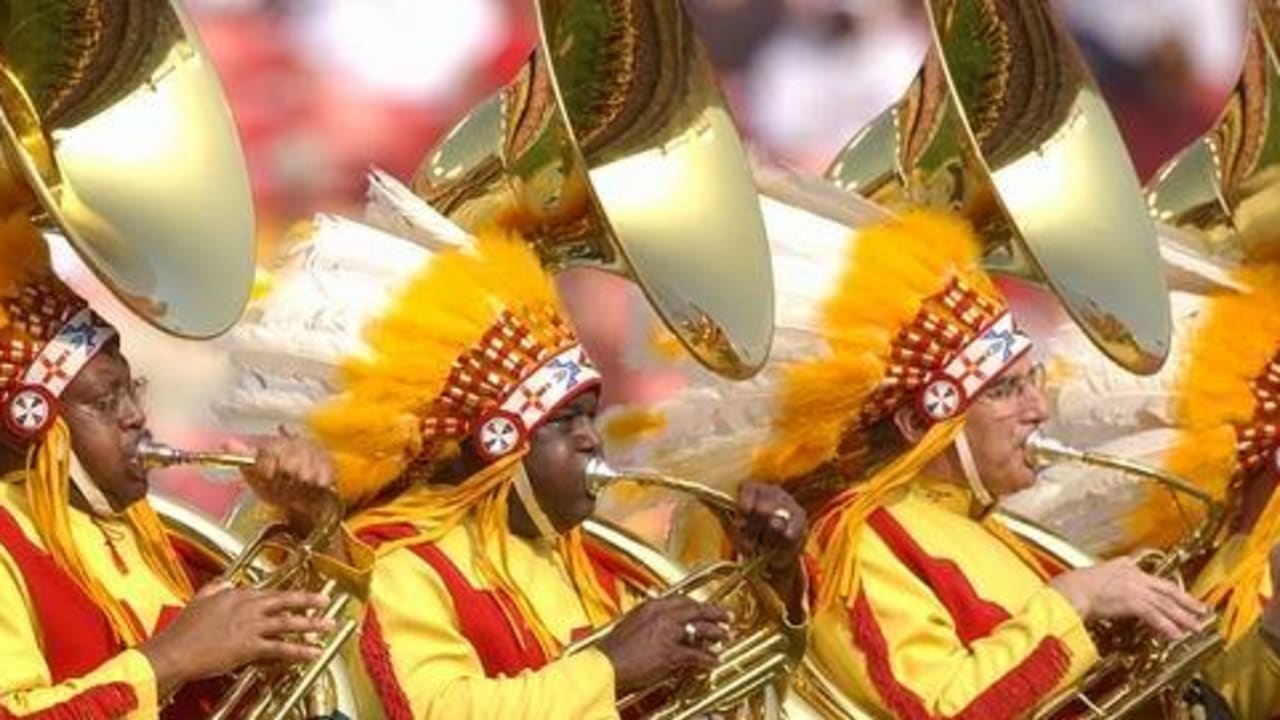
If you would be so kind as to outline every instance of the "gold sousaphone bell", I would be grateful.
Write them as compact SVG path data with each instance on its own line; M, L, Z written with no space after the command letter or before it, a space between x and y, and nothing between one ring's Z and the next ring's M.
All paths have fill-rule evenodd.
M1147 212L1132 164L1111 115L1068 33L1053 15L1049 4L1038 0L928 0L933 42L922 69L903 99L850 140L827 173L836 185L892 207L920 206L949 208L968 216L986 243L986 262L991 269L1049 285L1076 322L1106 355L1133 372L1150 375L1162 366L1170 347L1171 318L1156 232Z
M0 130L3 134L4 166L0 170L0 213L29 212L43 231L64 235L92 270L133 311L162 330L185 337L206 338L222 332L238 319L248 298L253 276L254 219L247 173L236 132L215 73L187 19L170 0L12 0L0 18Z
M1275 52L1280 45L1280 8L1273 2L1250 2L1245 57L1241 76L1215 126L1164 167L1156 175L1147 192L1152 214L1160 221L1179 229L1172 236L1185 250L1219 264L1280 260L1280 180L1280 60Z
M656 311L699 362L730 379L750 377L764 364L772 340L773 290L767 243L749 164L705 53L679 0L539 0L540 41L534 55L511 83L472 112L426 157L413 182L415 192L468 230L496 221L522 230L551 269L592 266L631 278L644 290Z

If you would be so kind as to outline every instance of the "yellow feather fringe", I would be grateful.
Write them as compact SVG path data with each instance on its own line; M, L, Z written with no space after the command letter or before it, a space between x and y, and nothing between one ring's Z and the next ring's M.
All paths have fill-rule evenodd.
M308 422L335 460L339 491L350 507L366 502L401 476L411 463L421 458L436 460L457 452L456 442L441 442L428 447L421 434L421 423L430 413L443 390L456 359L476 344L504 310L520 315L538 316L552 309L562 316L559 300L551 280L528 244L513 233L496 230L480 234L474 250L445 252L434 256L417 276L410 279L386 312L366 329L365 338L372 352L366 357L352 358L341 370L342 394L313 411ZM528 326L535 333L545 324L529 321Z
M1191 342L1181 374L1175 416L1180 432L1167 460L1168 469L1197 483L1216 497L1224 500L1237 470L1235 426L1247 426L1254 417L1255 401L1250 385L1280 348L1280 264L1240 268L1235 277L1252 290L1246 294L1222 294L1209 301ZM1258 615L1257 597L1267 564L1268 551L1280 538L1280 493L1274 494L1247 539L1241 562L1220 581L1206 591L1206 601L1224 607L1228 641L1242 636ZM1155 528L1181 526L1170 520L1177 511L1168 503L1151 502L1135 517L1135 532L1147 533L1166 542L1174 538L1160 537Z
M822 334L830 349L830 356L794 365L788 371L780 396L780 412L775 420L771 440L756 457L756 475L778 480L798 477L833 459L846 431L885 376L895 335L915 317L925 299L940 293L953 278L960 277L976 291L1004 304L980 266L980 248L974 233L964 221L948 215L919 212L861 230L850 244L850 254L835 294L826 301L821 313Z

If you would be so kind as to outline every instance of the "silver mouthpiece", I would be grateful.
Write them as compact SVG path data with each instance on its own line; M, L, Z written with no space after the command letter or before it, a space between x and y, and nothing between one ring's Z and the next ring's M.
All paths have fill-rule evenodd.
M1034 469L1039 470L1054 464L1066 462L1088 462L1088 457L1086 452L1068 445L1045 434L1040 430L1035 430L1024 442L1024 451L1027 464Z
M586 462L584 470L584 483L585 491L590 498L596 498L601 491L610 484L623 480L623 475L611 467L601 457L593 456Z

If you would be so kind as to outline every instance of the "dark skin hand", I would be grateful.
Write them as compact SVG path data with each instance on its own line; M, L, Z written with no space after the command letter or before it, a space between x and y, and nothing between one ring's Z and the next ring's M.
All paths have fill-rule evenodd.
M186 682L225 673L249 663L306 661L316 655L316 649L296 638L299 634L328 632L334 623L304 614L324 609L328 599L311 593L259 591L215 585L202 590L168 627L138 647L152 664L161 698L169 695ZM129 364L113 342L87 363L63 393L59 404L71 434L74 453L113 509L120 512L145 497L148 489L147 472L136 459L136 446L146 434L146 416L141 403L141 384L132 377ZM312 448L293 437L269 438L258 452L258 463L245 474L248 480L282 503L287 497L314 498L314 488L332 485L332 474L325 459ZM0 459L5 467L21 467L26 449L4 446ZM77 492L71 503L84 512L93 512ZM311 511L305 502L289 508L304 516Z
M739 513L735 523L737 533L735 547L742 557L752 557L761 554L767 555L766 578L787 606L788 620L798 625L806 620L805 599L806 586L800 560L807 531L807 518L805 512L790 494L776 486L758 483L746 483L740 487L738 502Z
M329 456L319 445L297 437L282 426L278 435L255 438L251 444L232 442L227 445L228 452L254 456L255 463L241 470L243 478L257 496L268 504L283 510L291 528L299 535L307 535L328 512L341 511L337 506L335 475Z
M625 616L599 647L613 664L619 694L646 687L669 677L674 672L700 672L715 666L716 658L710 648L728 638L727 615L721 608L678 597L644 603ZM602 453L602 442L594 423L598 402L597 392L587 392L565 404L533 431L524 465L540 507L557 530L563 533L581 524L595 510L595 500L585 490L584 468L588 460ZM799 561L807 525L806 514L790 495L776 486L749 483L740 490L734 541L739 553L746 557L763 553L769 557L765 570L769 584L778 589L793 623L805 621L804 597L805 585ZM537 537L538 532L522 505L513 497L509 516L513 532L524 537ZM695 639L691 644L684 627L690 622L695 629Z
M618 695L651 687L676 673L705 672L715 667L717 660L710 646L728 639L727 615L723 609L680 596L644 602L627 614L599 644L600 651L610 660L615 672L615 687ZM690 622L697 630L695 643L689 643L685 627Z
M298 639L301 634L330 632L335 621L303 615L309 611L321 611L328 603L326 596L309 593L262 591L214 585L202 589L170 626L136 648L147 657L156 675L158 697L167 697L188 682L221 675L251 663L293 663L309 661L319 654L319 649Z

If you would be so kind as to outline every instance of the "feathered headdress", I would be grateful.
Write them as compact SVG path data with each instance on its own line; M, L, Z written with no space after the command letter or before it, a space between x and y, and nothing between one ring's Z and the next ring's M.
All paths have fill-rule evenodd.
M233 362L241 368L237 387L218 412L241 423L305 422L335 459L341 496L350 506L364 505L395 482L428 478L439 461L457 455L460 443L471 441L481 457L493 461L523 449L530 432L559 405L598 385L599 377L564 317L554 285L528 243L500 229L470 237L383 175L371 184L372 214L414 241L339 217L319 216L301 231L302 237L275 272L270 293L254 305L229 340Z

